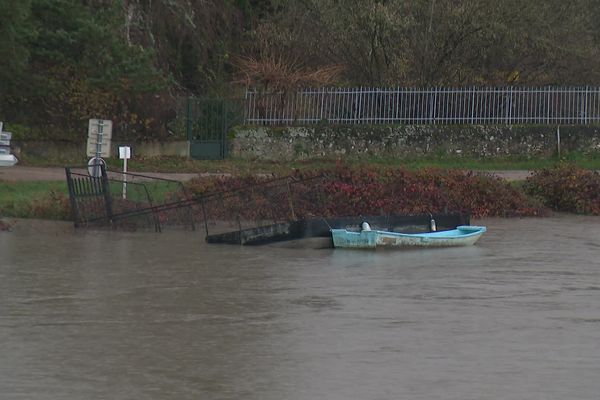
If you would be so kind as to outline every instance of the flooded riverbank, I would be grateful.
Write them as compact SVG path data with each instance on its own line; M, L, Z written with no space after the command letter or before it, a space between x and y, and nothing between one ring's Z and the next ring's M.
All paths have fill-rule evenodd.
M472 221L487 226L488 231L476 246L450 249L363 252L328 249L317 250L204 244L200 232L139 233L76 231L68 224L20 222L9 232L0 232L0 386L3 399L335 399L592 399L600 389L600 354L597 349L600 338L600 218L561 215L542 219L489 219Z

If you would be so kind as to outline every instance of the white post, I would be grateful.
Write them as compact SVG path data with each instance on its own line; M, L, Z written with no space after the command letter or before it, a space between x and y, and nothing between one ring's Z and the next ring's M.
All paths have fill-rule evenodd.
M127 189L127 158L126 158L122 161L124 162L123 167L123 192L122 196L124 200L126 199Z
M558 158L562 157L561 156L561 151L560 134L560 128L561 127L557 126L556 137L557 148Z
M129 146L122 146L120 147L119 148L119 157L124 160L123 161L123 186L122 197L125 201L126 198L127 192L127 161L131 156L131 151Z

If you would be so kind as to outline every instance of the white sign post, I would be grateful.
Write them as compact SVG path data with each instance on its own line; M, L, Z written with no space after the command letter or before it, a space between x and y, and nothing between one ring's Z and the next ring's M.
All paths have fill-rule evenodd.
M120 146L119 149L119 155L120 159L123 159L123 193L122 195L123 199L126 199L127 187L127 160L132 157L131 156L131 148L128 146Z
M87 156L90 157L94 157L87 163L91 166L90 171L90 175L94 177L100 177L100 164L105 162L100 157L110 157L111 149L112 125L112 120L94 119L90 119L88 127Z

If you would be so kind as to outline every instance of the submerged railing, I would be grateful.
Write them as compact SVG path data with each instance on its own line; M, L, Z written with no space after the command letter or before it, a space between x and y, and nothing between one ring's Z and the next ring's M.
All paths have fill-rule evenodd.
M195 229L192 204L185 203L178 207L174 208L166 206L175 203L181 203L190 197L182 183L178 181L134 173L109 170L102 164L94 165L100 170L99 174L93 173L92 167L65 167L72 216L75 227L109 227L130 230L145 228L151 228L159 232L166 226L178 225L185 226Z

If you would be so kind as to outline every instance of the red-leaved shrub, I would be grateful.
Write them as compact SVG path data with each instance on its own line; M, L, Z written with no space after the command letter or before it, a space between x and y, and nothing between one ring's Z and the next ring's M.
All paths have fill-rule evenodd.
M311 216L337 216L395 214L413 214L455 212L469 213L475 217L496 216L530 216L544 214L543 208L508 183L496 177L455 171L429 170L412 171L405 169L380 169L376 167L348 168L339 166L333 169L297 172L294 177L295 181L288 186L282 184L276 185L265 184L265 179L254 177L223 178L197 181L188 188L197 194L205 194L216 190L238 190L246 186L255 188L212 198L222 217L238 215L248 218L284 218L293 212L294 217ZM319 179L302 180L315 177Z
M540 198L546 206L554 210L584 214L600 215L600 174L594 171L587 170L570 165L561 165L559 167L537 171L532 177L528 178L524 187L526 192L530 195Z

